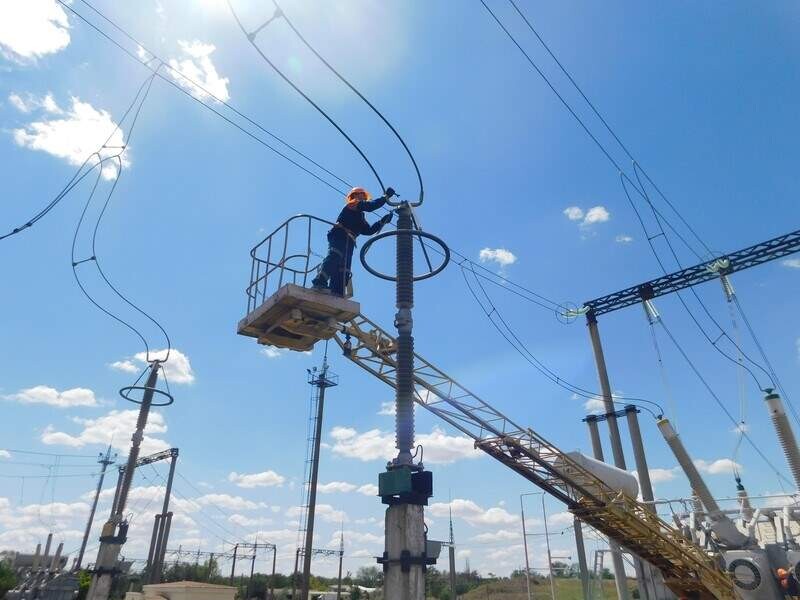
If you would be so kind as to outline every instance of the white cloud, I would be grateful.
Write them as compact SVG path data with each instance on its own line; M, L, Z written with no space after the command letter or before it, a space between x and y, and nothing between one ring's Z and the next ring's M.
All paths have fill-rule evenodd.
M51 424L44 429L40 440L46 445L64 445L72 447L82 447L89 444L112 444L114 448L126 453L129 449L131 436L135 430L139 410L112 410L107 414L94 419L73 418L72 421L80 425L84 428L76 435L56 430ZM141 446L141 453L146 454L157 452L171 447L166 441L152 436L165 433L168 427L162 414L156 411L151 411Z
M11 458L11 453L6 450L4 450L0 449L0 458L5 458L3 459Z
M10 400L25 404L42 404L60 408L81 407L93 407L99 405L93 391L85 388L74 388L58 392L55 388L41 385L30 388L24 389L15 394L3 396L6 400Z
M55 0L26 0L22 1L4 0L0 4L0 53L12 60L19 62L32 61L43 56L61 51L70 44L69 23L66 13Z
M572 525L574 521L574 517L571 513L564 511L547 515L547 523L555 527L562 527Z
M290 350L282 348L278 348L270 346L262 348L260 352L270 359L275 359L294 354L300 354L308 356L312 355L312 351L300 351Z
M563 214L571 221L580 221L580 227L587 227L595 224L609 221L611 216L608 210L603 205L598 205L585 210L577 206L571 206L564 209Z
M389 401L387 402L382 402L380 410L377 414L383 416L395 416L396 412L396 405L394 401Z
M389 460L396 456L394 433L374 429L359 433L356 429L337 426L331 430L330 435L334 441L331 447L333 452L342 456L367 461L380 459ZM461 459L478 457L483 454L474 448L474 442L465 436L450 436L438 427L434 427L430 433L416 435L416 442L424 447L424 463L439 464L449 464Z
M196 380L188 356L173 347L169 352L168 360L162 363L160 376L165 376L170 383L191 384ZM147 367L147 352L139 352L134 357L112 362L108 366L113 369L128 373L136 373ZM160 350L150 350L149 360L164 360L167 356L167 349Z
M241 488L271 487L282 486L285 481L285 477L271 470L249 474L240 474L232 471L228 476L228 480L232 482L237 486Z
M628 235L624 234L620 234L615 237L615 242L625 244L630 243L634 241L634 238Z
M680 467L674 467L670 469L656 468L649 469L650 481L655 484L674 480L680 472Z
M238 514L233 514L227 519L231 522L242 527L250 527L268 525L272 524L273 520L265 517L259 517L253 518Z
M224 102L230 99L228 88L229 79L220 77L210 57L216 48L211 44L205 44L197 40L190 42L181 39L178 43L183 55L180 60L174 58L169 60L169 66L173 69L170 73L177 83L197 96L202 99L209 98L211 93ZM175 74L176 70L180 75Z
M781 262L782 265L791 268L795 268L800 269L800 259L798 258L794 258L792 259L787 259Z
M694 460L694 463L700 472L714 475L719 474L730 474L735 472L733 471L742 471L742 466L732 460L727 458L710 461L700 459Z
M203 506L216 506L224 509L236 511L261 509L269 507L264 503L251 501L239 496L234 496L227 494L206 494L195 499L194 501Z
M473 501L465 499L454 499L449 503L434 503L430 505L429 513L436 517L448 517L451 510L454 517L462 518L472 525L488 525L493 526L514 524L519 522L519 518L500 507L493 507L486 510Z
M596 397L588 399L584 402L584 408L588 413L593 414L605 414L605 405L602 399Z
M502 529L500 529L494 532L481 533L473 537L471 541L481 543L488 543L506 541L515 540L519 540L521 536L521 532Z
M40 100L33 99L25 103L18 96L19 102L13 102L18 109L21 105L25 109L38 107L55 116L30 123L24 127L12 130L15 142L22 147L45 152L76 166L83 164L92 154L99 151L101 157L105 158L118 154L124 143L124 134L106 110L98 109L76 97L71 98L71 109L63 111L49 95ZM117 175L117 160L108 160L103 167L103 176L107 179L114 179ZM127 168L131 165L127 150L119 156L123 168ZM108 140L107 148L99 148Z
M379 489L377 485L373 484L364 484L357 489L358 493L368 496L377 496Z
M502 248L491 249L487 247L480 250L479 258L482 263L493 262L497 264L501 269L513 264L517 261L517 257L509 250Z
M582 223L584 225L590 225L598 223L607 222L611 216L608 210L603 206L595 206L587 210L585 217Z
M347 493L355 490L359 487L352 483L337 481L318 485L317 489L319 493Z
M349 521L349 517L344 511L336 509L328 504L317 504L315 511L315 518L319 518L323 521L331 523L339 523ZM302 507L298 506L293 506L286 510L286 516L290 518L296 518L300 516L302 512Z
M129 373L138 373L141 369L135 364L130 360L123 360L121 361L115 361L109 364L109 367L118 370Z

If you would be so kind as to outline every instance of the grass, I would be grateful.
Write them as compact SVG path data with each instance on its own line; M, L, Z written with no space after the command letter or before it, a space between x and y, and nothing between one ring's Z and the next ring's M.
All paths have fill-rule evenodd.
M527 600L526 586L524 578L520 578L498 580L482 584L459 598L463 600ZM582 595L581 582L577 579L563 579L555 578L555 584L556 600L585 600ZM604 599L611 600L616 598L616 588L613 580L603 580L602 595L598 581L592 580L593 599L599 600ZM531 579L531 597L535 600L551 600L551 592L549 580L537 578L535 582ZM629 580L628 585L632 593L636 587L635 581Z

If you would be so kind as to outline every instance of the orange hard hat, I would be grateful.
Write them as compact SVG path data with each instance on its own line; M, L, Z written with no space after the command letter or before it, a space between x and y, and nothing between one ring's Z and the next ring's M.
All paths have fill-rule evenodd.
M361 187L354 187L347 193L346 197L346 201L352 200L354 195L361 193L365 195L367 200L371 200L371 195L365 188Z

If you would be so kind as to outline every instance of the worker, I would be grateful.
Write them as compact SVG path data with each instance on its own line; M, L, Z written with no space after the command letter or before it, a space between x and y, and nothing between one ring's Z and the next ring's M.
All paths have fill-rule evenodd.
M372 212L382 207L396 193L391 187L386 188L384 196L372 200L370 195L363 187L354 187L345 197L345 206L338 215L335 225L326 233L329 246L327 255L321 264L318 274L312 281L313 289L328 292L338 296L344 296L345 289L351 277L351 264L357 236L362 235L374 235L391 221L394 212L390 212L371 225L367 221L364 212Z

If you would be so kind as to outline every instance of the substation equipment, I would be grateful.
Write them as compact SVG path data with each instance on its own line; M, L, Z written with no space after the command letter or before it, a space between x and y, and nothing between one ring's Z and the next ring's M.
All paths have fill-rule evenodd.
M595 457L563 451L532 429L521 426L413 351L411 316L414 277L401 254L413 243L413 235L438 240L414 227L410 211L401 219L397 231L372 237L361 250L362 263L370 273L397 283L396 337L362 314L360 305L351 298L340 298L307 290L322 254L312 251L314 226L333 224L306 214L290 218L252 249L247 314L238 324L237 333L254 338L261 344L303 351L311 349L317 341L334 339L348 359L396 390L398 456L379 477L381 499L388 504L385 555L378 560L387 568L387 598L421 598L419 577L424 567L424 538L420 533L423 506L432 492L431 475L413 461L413 414L408 405L409 398L475 441L474 445L564 503L576 519L608 537L613 546L634 555L639 569L650 572L642 596L654 600L673 597L732 600L783 598L791 593L800 575L800 547L788 521L796 518L796 507L773 511L775 527L783 532L779 542L764 544L754 540L754 523L766 517L766 511L734 524L717 506L666 418L658 426L696 492L699 487L703 512L694 523L696 531L665 521L657 514L652 500L637 500L639 484L627 471L616 418L625 417L629 424L639 476L647 472L635 406L616 412L597 327L598 315L800 251L800 231L741 250L584 305L607 414L588 420ZM365 256L373 241L397 234L398 276L379 274L366 263ZM800 455L779 397L771 392L766 399L790 465L800 467ZM597 423L608 423L614 465L604 464ZM652 487L647 477L642 477L644 494L652 498ZM440 272L448 261L443 264L422 277ZM448 250L442 242L440 253L447 257Z

